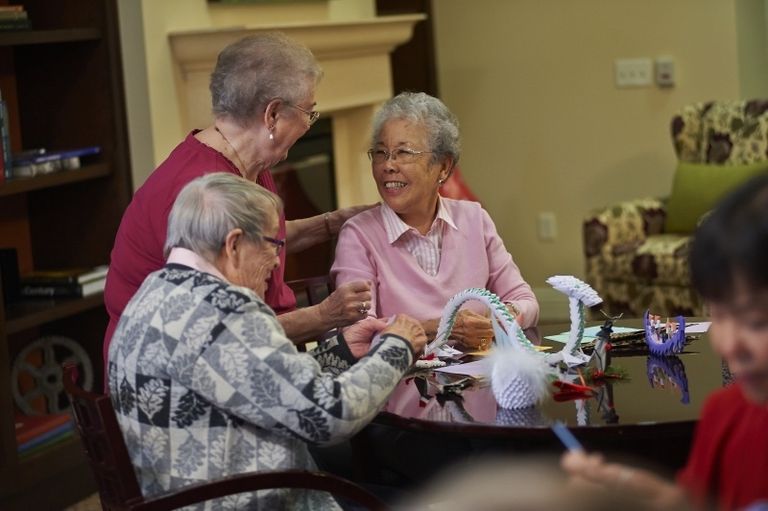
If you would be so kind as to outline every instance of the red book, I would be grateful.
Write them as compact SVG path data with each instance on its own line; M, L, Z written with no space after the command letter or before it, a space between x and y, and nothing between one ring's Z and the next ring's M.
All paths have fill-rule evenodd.
M15 414L15 429L17 445L23 444L36 437L41 435L66 423L71 420L71 415L67 413L62 414L40 415L31 416L20 414Z

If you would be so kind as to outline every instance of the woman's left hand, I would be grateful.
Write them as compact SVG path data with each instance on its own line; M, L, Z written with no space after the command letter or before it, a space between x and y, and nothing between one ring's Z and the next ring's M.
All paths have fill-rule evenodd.
M385 320L368 317L344 329L343 334L345 340L351 352L356 358L360 358L367 354L371 346L371 342L374 335L385 328L388 324Z
M451 337L459 340L465 346L469 348L475 348L483 350L489 348L494 337L494 334L490 318L476 313L466 309L462 309L458 314L451 333Z

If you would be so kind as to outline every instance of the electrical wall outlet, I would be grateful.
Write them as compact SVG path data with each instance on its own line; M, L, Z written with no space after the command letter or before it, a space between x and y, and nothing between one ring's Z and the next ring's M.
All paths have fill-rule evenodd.
M639 58L635 59L618 59L614 61L615 75L615 83L617 87L641 87L650 86L652 82L653 68L652 61L648 58Z
M557 236L557 223L555 214L552 212L542 212L538 214L537 225L538 236L541 241L553 241Z

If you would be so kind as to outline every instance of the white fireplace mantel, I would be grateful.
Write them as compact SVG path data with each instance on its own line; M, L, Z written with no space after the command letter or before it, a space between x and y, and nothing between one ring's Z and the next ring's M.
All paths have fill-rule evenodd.
M393 49L411 38L415 23L426 18L421 13L416 15L386 16L363 20L306 22L240 27L214 28L181 31L169 33L169 40L174 60L178 67L181 91L179 97L183 128L187 130L210 124L210 111L209 78L219 52L227 45L243 37L257 32L278 30L309 47L324 70L324 77L316 93L317 108L325 116L331 116L338 203L340 207L378 201L378 196L370 176L369 165L365 156L371 119L377 107L392 95L392 85L389 55Z

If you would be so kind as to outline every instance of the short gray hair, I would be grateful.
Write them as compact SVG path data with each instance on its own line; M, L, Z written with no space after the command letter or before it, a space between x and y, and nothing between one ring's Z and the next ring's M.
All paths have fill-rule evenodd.
M386 102L374 116L373 123L371 146L375 146L384 124L391 120L398 119L406 119L424 126L428 135L429 150L433 152L433 161L437 161L440 157L447 156L452 158L454 165L458 162L461 150L458 119L441 100L422 92L402 92Z
M215 116L228 116L242 126L249 126L260 112L272 99L281 98L293 104L302 101L317 84L322 76L322 71L314 56L308 48L278 32L269 32L246 37L229 45L220 52L209 85L212 99L212 109Z
M169 216L165 253L176 247L189 249L209 261L213 261L224 243L227 235L232 229L241 228L247 238L254 240L260 239L269 223L282 209L282 201L278 196L253 182L229 173L218 172L207 174L188 183L177 196Z

